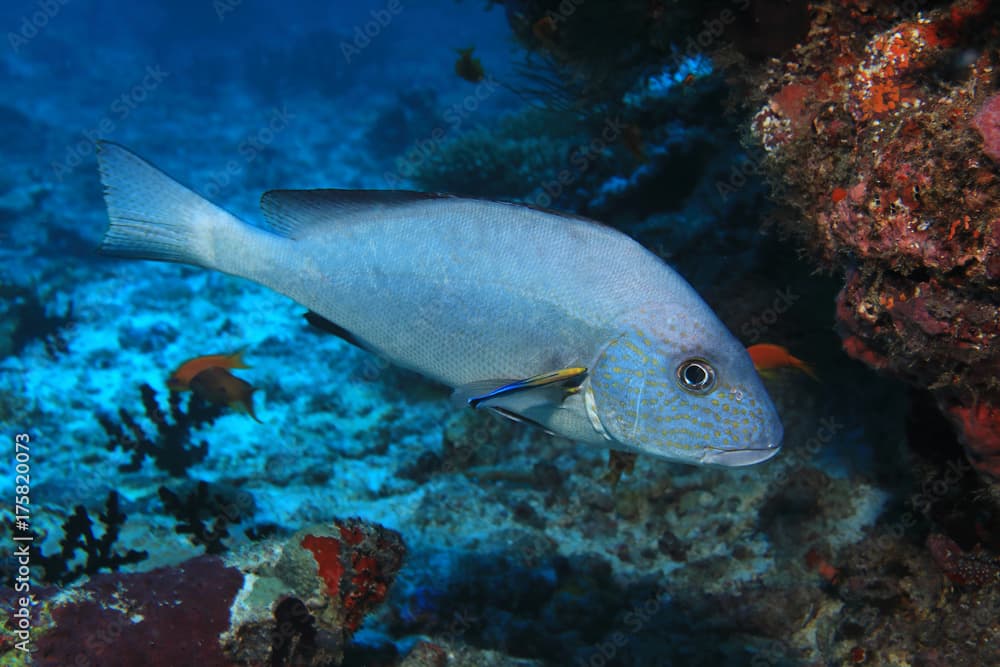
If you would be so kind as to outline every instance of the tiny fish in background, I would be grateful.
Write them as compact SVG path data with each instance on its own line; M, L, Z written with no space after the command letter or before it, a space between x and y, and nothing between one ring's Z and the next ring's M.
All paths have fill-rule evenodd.
M193 378L203 371L215 367L226 369L246 369L250 368L243 360L243 349L230 354L218 354L199 356L183 362L171 375L167 382L168 388L174 391L185 391L190 390L190 384Z
M226 405L240 412L244 412L260 423L260 419L256 416L253 405L252 396L256 389L245 381L232 375L228 370L220 367L212 367L201 371L189 382L190 390L197 395L207 401L219 405Z
M199 356L183 362L171 375L167 381L168 388L173 391L191 391L206 401L219 405L225 405L248 414L256 421L260 422L255 414L252 402L252 395L255 390L250 384L230 373L229 369L245 369L250 368L243 360L243 349L231 354L216 354Z
M456 62L454 67L456 74L463 79L472 83L480 83L485 77L485 71L480 60L472 56L475 46L463 49L458 49L459 57Z
M558 26L552 16L547 15L539 19L533 24L532 29L533 35L542 43L547 46L552 44L555 37L558 31Z
M747 352L686 281L655 255L624 234L592 220L516 204L418 192L354 190L272 190L260 199L268 229L251 226L190 190L121 146L101 141L99 159L110 223L100 249L105 254L197 265L250 279L298 301L326 323L323 327L396 364L453 388L462 405L538 426L573 441L694 464L745 466L768 460L780 451L784 427Z
M646 163L648 159L645 149L641 128L634 124L629 124L624 126L622 136L623 143L627 149L639 163Z
M787 348L773 344L757 344L746 349L757 371L765 374L778 369L790 367L797 369L817 381L820 380L809 364L790 354Z

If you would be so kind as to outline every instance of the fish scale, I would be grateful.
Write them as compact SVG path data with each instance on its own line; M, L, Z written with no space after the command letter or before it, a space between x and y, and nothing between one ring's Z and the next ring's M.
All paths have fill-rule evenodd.
M456 396L575 440L693 463L744 465L771 458L781 445L781 423L747 354L695 291L670 267L625 234L590 220L516 204L401 191L277 190L265 193L260 203L270 229L254 228L192 192L123 147L102 143L99 157L110 221L101 249L108 254L193 264L247 278L292 298L386 359L455 388ZM740 424L722 408L739 404L753 415L749 425ZM712 379L712 385L693 386L682 371L694 367L696 379Z

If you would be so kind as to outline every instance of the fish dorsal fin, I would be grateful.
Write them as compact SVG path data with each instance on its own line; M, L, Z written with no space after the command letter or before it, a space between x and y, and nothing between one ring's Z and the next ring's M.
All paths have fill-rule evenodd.
M335 224L343 217L360 214L368 214L381 210L437 199L453 198L453 195L395 190L370 190L316 189L312 190L270 190L262 195L260 205L270 229L276 233L289 238L296 238L309 230Z

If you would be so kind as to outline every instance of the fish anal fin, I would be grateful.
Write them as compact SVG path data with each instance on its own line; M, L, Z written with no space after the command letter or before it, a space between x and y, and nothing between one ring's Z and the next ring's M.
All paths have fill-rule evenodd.
M337 324L312 311L308 311L303 315L309 325L323 332L331 334L358 348L366 351L370 351L368 347L358 338L351 332Z
M514 422L528 425L541 430L552 437L558 435L538 422L519 414L501 407L490 407L489 410L498 415L506 419Z

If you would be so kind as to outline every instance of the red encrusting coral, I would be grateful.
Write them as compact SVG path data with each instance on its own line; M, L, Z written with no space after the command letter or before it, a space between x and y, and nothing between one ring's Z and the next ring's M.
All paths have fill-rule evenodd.
M847 280L837 300L836 315L848 354L876 368L884 369L933 392L940 405L953 416L972 461L982 473L1000 478L1000 423L982 410L1000 404L1000 175L993 159L1000 154L1000 105L995 72L1000 63L1000 31L995 30L997 5L987 0L959 0L946 7L919 12L895 2L849 2L816 4L810 34L783 63L772 65L762 86L765 96L751 126L766 155L764 163L782 183L782 198L798 211L787 223L827 268L845 271Z
M342 613L344 625L348 632L356 631L365 616L383 601L402 563L405 548L398 534L375 525L364 523L358 519L347 519L334 522L340 537L306 534L301 542L302 547L310 551L317 565L317 575L325 582L327 594Z
M946 410L958 426L960 438L965 442L972 456L976 458L972 461L978 467L1000 480L1000 408L984 403L971 406L954 405Z
M1000 558L988 554L977 547L970 552L963 551L959 545L947 536L940 534L933 534L927 537L927 547L934 561L951 582L961 586L977 588L1000 584Z
M333 537L320 537L312 535L306 535L301 542L302 547L312 552L318 568L318 574L326 584L327 594L333 598L339 598L340 582L344 569L340 559L340 542Z

